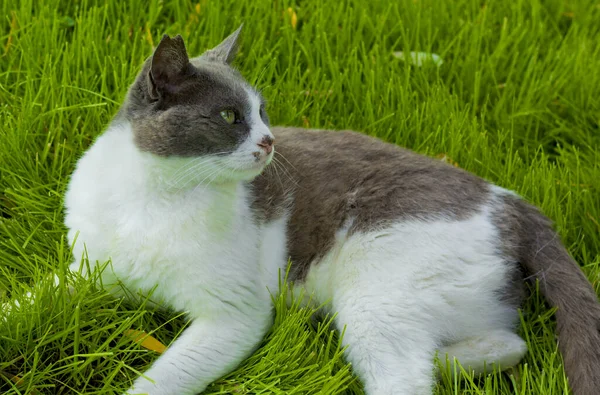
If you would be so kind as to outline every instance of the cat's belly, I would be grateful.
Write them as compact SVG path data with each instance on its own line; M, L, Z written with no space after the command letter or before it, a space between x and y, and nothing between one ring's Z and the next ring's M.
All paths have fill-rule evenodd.
M461 338L480 331L482 327L509 327L517 318L515 306L510 306L500 300L510 282L514 267L499 254L498 237L487 213L483 212L465 220L402 221L384 229L363 233L338 232L335 243L322 259L312 264L303 284L306 300L312 295L314 303L332 302L328 305L331 310L350 309L359 300L361 305L370 304L375 312L381 307L397 306L398 320L420 317L418 321L430 323L442 338Z

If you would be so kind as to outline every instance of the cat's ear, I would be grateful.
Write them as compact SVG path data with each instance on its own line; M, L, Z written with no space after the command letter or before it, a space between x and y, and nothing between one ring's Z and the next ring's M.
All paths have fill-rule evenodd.
M243 24L241 24L236 31L231 34L225 39L216 47L205 52L201 57L210 61L218 62L228 64L232 63L237 53L238 49L238 38L241 31L243 27Z
M157 100L161 94L175 91L178 85L183 79L189 64L189 60L183 39L179 34L173 38L164 34L151 59L151 66L148 75L148 84L150 99Z

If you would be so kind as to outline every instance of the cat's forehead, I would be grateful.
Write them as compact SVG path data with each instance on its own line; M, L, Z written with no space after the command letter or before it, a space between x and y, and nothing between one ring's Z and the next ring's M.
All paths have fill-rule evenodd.
M185 96L188 101L200 101L208 106L230 105L248 107L257 98L261 101L260 94L249 84L248 84L238 71L226 65L196 59L192 59L190 63L194 69L194 73L190 76Z

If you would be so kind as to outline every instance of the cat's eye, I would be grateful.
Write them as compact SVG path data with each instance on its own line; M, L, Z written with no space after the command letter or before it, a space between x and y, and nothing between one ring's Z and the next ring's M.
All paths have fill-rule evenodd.
M237 122L238 120L234 111L232 110L224 110L220 112L221 117L229 124L233 124Z

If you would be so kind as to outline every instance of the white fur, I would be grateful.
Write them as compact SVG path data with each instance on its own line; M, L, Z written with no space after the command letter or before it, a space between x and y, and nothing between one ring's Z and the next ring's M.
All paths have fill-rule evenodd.
M509 266L498 254L498 234L490 220L489 208L485 207L481 212L468 219L459 221L441 218L434 221L411 220L397 223L378 231L348 235L347 230L338 232L334 248L320 261L313 264L304 283L305 291L318 304L330 301L329 309L337 314L336 321L339 327L347 326L343 343L349 346L346 355L354 370L364 382L367 394L431 394L433 381L432 363L435 350L445 345L455 344L470 339L484 339L480 348L485 350L485 340L490 331L501 330L505 332L512 330L518 318L515 309L500 303L498 296L509 280ZM477 356L460 353L456 357L470 356L465 362L479 368L490 355L498 356L498 360L487 360L491 363L516 363L524 353L524 342L512 342L513 348Z
M248 96L251 106L249 123L252 129L255 133L259 140L253 140L258 144L263 136L268 136L274 138L273 134L268 127L261 118L260 113L261 102L258 95L252 90L248 89L247 92Z
M78 163L66 195L66 224L69 229L69 241L74 244L74 255L81 258L86 250L91 262L112 260L111 269L103 272L103 283L109 287L119 279L131 290L146 294L155 288L152 298L175 310L188 312L193 322L185 332L145 374L153 383L145 378L138 379L132 392L147 392L151 394L194 394L236 366L258 344L271 322L271 298L268 290L277 291L277 271L285 269L285 220L276 221L266 228L258 228L249 209L246 188L238 181L262 170L258 165L254 171L254 147L243 143L234 154L224 158L181 159L164 159L140 152L135 146L129 125L123 124L109 128L84 155ZM210 185L202 181L220 168L229 168L225 173L212 177ZM264 154L260 161L264 167L269 158ZM72 270L79 270L79 260L72 264ZM245 165L252 168L248 172L237 168ZM269 245L274 240L284 248ZM258 138L253 130L249 139Z
M443 365L447 361L450 366L450 372L454 375L461 372L455 365L455 360L461 364L462 368L469 372L476 374L483 374L491 372L493 368L503 370L514 366L519 362L527 351L527 347L525 341L512 331L504 329L497 329L484 332L479 335L468 338L464 340L441 348L438 354Z
M248 89L247 91L250 108L248 123L250 127L250 135L240 146L235 153L228 158L228 161L233 163L226 165L237 171L248 168L262 170L265 164L270 162L275 152L268 154L258 146L265 137L275 138L268 127L263 121L260 116L260 100L254 92ZM252 179L258 174L251 171L248 179ZM254 157L258 154L259 158Z

